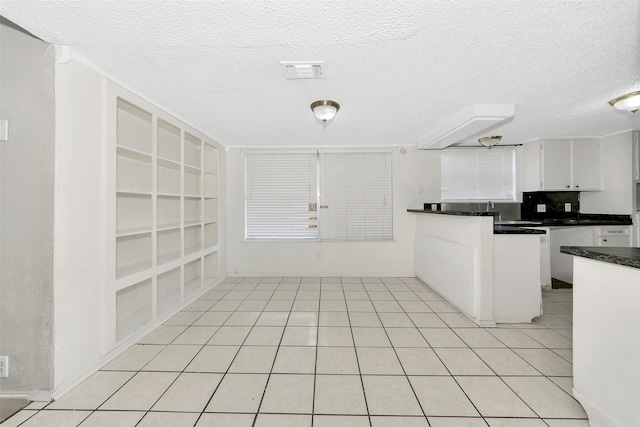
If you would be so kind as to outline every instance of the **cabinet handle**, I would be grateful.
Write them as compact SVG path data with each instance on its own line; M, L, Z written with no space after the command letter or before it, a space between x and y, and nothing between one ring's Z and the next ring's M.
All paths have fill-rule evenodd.
M567 185L566 188L570 188L570 185Z
M574 186L577 188L579 188L579 185Z

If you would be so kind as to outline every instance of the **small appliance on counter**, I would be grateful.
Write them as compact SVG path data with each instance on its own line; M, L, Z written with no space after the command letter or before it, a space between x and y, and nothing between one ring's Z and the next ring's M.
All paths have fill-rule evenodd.
M424 211L441 211L442 209L441 203L424 203L423 206Z

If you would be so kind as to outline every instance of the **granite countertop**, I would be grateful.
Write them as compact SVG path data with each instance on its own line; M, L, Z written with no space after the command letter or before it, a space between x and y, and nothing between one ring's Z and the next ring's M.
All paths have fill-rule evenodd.
M576 218L547 219L533 220L503 221L496 221L494 225L494 234L546 234L546 231L541 229L535 230L526 227L546 228L551 227L596 226L604 226L608 225L619 226L632 225L631 217L627 215L587 214L581 214ZM498 212L476 211L436 211L420 209L407 209L407 212L416 213L423 213L444 215L465 216L489 216L498 217Z
M489 216L497 217L498 213L497 212L475 211L432 211L420 209L407 209L408 212L417 213L424 213L444 215L465 216L472 216L476 217L480 216L484 217ZM512 224L494 224L494 234L546 234L546 230L536 230L518 227ZM534 224L529 223L525 225L533 226Z
M435 211L420 209L407 209L407 212L418 213L438 214L443 215L468 216L497 216L498 214L497 212L477 211Z
M560 250L561 253L582 257L604 262L640 269L640 248L620 247L586 247L562 246Z
M494 234L546 234L546 230L525 228L521 226L494 224Z

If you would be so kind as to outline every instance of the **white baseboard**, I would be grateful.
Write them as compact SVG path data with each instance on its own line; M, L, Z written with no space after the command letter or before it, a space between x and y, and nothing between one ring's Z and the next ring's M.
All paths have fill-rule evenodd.
M572 391L575 398L580 403L587 414L590 427L629 427L629 424L624 424L622 423L610 414L604 411L602 407L583 395L573 387Z

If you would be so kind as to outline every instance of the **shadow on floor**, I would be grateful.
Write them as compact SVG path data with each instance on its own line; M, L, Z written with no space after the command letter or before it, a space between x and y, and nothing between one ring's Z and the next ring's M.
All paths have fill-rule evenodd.
M572 289L572 284L558 279L552 278L552 289Z
M29 401L25 399L0 398L0 423L4 422L7 419L23 408L28 405Z

